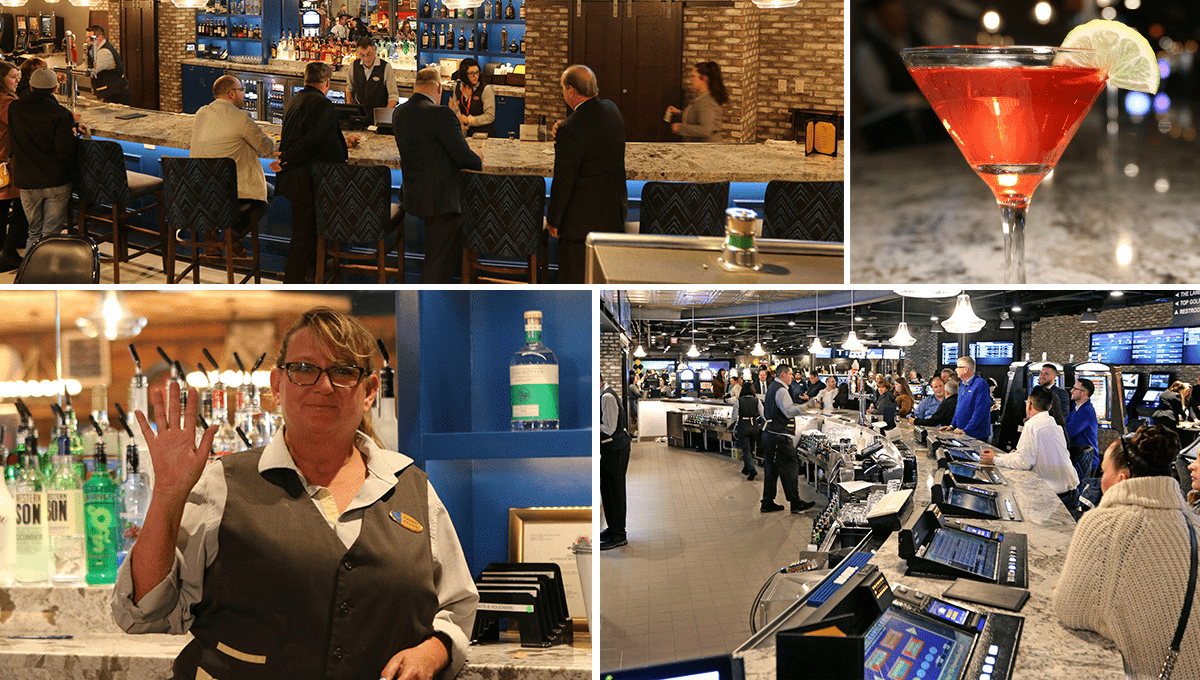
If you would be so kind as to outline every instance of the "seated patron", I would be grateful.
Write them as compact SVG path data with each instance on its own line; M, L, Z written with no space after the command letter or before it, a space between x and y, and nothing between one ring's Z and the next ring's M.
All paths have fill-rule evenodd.
M930 415L913 419L914 425L929 427L941 427L950 425L954 416L958 400L959 383L955 381L943 382L941 377L936 377L930 382L934 389L934 399L938 401L934 411Z
M990 448L983 449L979 460L983 464L1026 470L1033 469L1063 501L1069 509L1072 505L1079 479L1070 459L1063 430L1049 413L1057 397L1046 387L1039 385L1034 387L1026 403L1027 418L1016 448L1011 454L998 454Z

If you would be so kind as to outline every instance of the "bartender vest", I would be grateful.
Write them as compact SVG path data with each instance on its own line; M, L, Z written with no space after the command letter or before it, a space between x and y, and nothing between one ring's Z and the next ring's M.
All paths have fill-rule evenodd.
M661 383L660 379L657 375L651 374L645 378L643 385L646 390L647 390L649 398L661 398Z
M202 600L191 608L195 618L190 631L195 638L180 654L173 665L175 679L249 680L265 678L358 680L377 677L392 656L427 639L433 632L432 623L439 607L429 532L427 475L411 464L398 474L395 487L365 511L358 539L348 551L306 492L297 473L285 469L257 470L262 448L222 457L228 495L218 534L218 553L205 571Z
M388 100L387 84L384 79L385 68L377 57L369 79L360 59L355 59L352 64L351 84L355 99L357 103L367 109L368 115L371 115L372 109L386 107Z
M781 389L788 389L777 379L768 386L764 403L765 416L768 422L767 431L776 434L791 434L794 430L794 419L786 415L780 410L776 401L776 393Z
M756 423L758 416L759 403L757 395L745 394L739 397L738 406L738 432L744 432L755 431L758 429Z
M601 432L601 454L612 453L629 450L632 441L627 426L627 416L625 410L621 405L620 399L616 392L610 387L606 387L601 393L611 395L616 401L618 408L616 428L611 436L606 440L605 435Z
M473 88L468 105L464 106L463 97L463 87L461 81L455 85L453 94L462 115L481 116L484 112L484 105L482 99L482 93L487 84L481 82L477 87ZM494 131L494 122L483 126L473 126L468 129L468 136L477 132L487 132L490 136Z
M123 62L118 52L111 42L106 41L100 49L109 51L114 61L114 68L99 72L95 76L94 94L101 99L110 99L119 95L128 87L128 82L124 78ZM91 50L89 50L89 61L93 61L90 58ZM95 67L93 62L90 66Z

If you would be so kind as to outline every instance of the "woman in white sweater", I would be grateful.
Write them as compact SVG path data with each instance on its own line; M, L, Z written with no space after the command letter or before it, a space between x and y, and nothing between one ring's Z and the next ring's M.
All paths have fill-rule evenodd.
M1176 434L1161 426L1141 427L1134 436L1122 438L1108 448L1103 459L1101 487L1104 493L1101 503L1079 520L1057 588L1054 609L1065 627L1093 631L1114 641L1124 658L1128 678L1157 678L1181 614L1187 583L1191 551L1187 523L1194 525L1200 538L1200 519L1191 511L1170 471L1180 446ZM1173 677L1177 678L1200 678L1200 602L1192 608Z

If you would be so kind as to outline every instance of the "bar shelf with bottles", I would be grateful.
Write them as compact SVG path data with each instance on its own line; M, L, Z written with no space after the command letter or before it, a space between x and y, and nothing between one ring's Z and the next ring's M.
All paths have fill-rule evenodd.
M524 64L526 44L523 0L486 0L478 6L460 10L451 10L438 0L421 0L416 31L418 48L417 57L419 67L437 64L440 59L473 57L483 65L493 62Z
M271 39L289 29L294 30L298 29L298 19L294 5L295 0L212 0L203 10L197 13L196 22L197 57L249 63L266 63L270 55Z

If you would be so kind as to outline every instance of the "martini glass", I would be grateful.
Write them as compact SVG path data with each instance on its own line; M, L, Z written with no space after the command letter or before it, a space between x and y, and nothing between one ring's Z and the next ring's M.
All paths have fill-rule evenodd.
M1100 92L1104 89L1111 58L1094 50L1048 47L1006 47L960 46L903 49L900 53L907 68L971 167L990 186L1000 207L1005 244L1005 283L1025 283L1024 252L1024 226L1030 199L1040 182L1053 168Z

